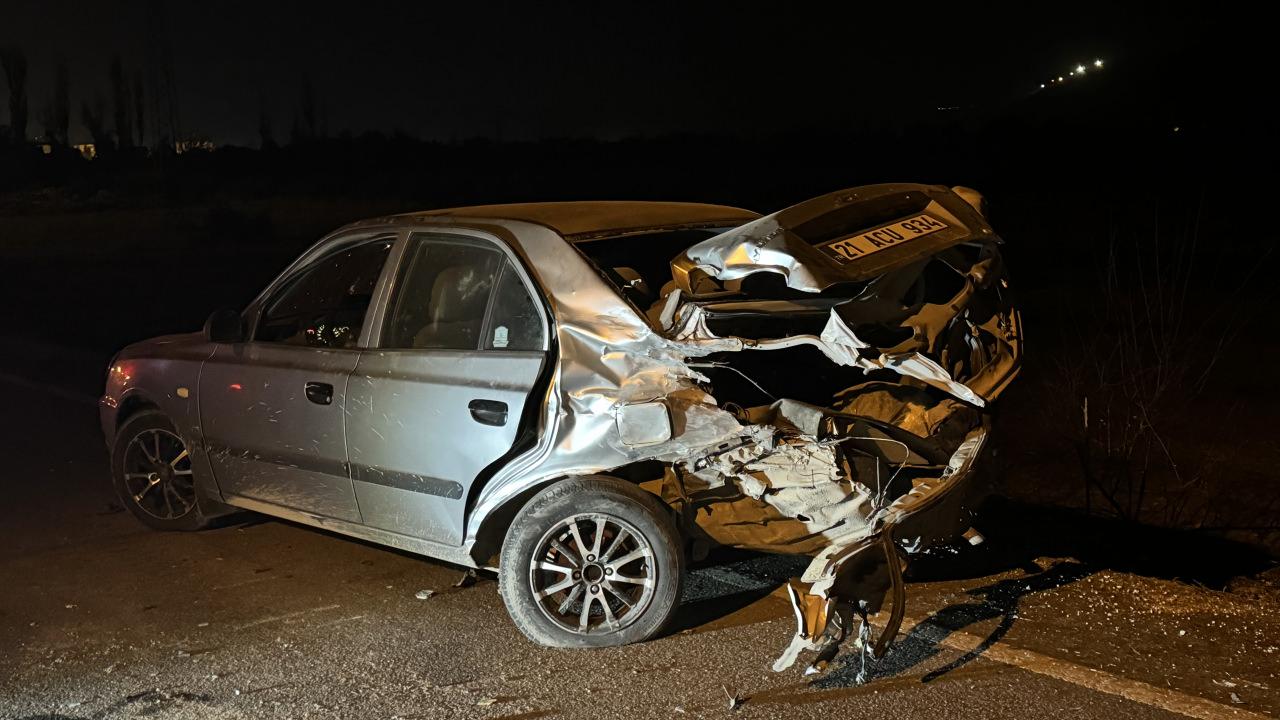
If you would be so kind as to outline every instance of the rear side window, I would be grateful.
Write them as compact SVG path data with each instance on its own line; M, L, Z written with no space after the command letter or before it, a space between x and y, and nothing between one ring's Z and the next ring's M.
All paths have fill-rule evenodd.
M542 350L544 343L543 322L523 282L504 254L489 243L468 238L415 235L406 258L402 275L389 305L382 343L383 348L508 351L517 350Z
M575 248L582 252L617 289L642 312L658 300L661 289L672 277L671 261L689 247L730 228L711 228L668 231L602 238L576 243Z
M377 283L393 241L386 239L363 244L334 253L295 274L268 300L255 334L256 341L322 348L353 348L358 339Z
M497 250L478 245L447 242L424 241L415 243L406 271L393 302L383 343L384 347L420 349L477 349L493 285L503 259Z
M504 267L495 293L488 330L486 336L485 349L492 350L525 351L543 350L544 344L544 329L543 322L524 283L510 262L504 260Z

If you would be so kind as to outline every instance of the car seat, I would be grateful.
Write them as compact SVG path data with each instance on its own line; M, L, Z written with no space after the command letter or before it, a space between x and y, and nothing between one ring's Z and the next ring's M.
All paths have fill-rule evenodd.
M415 335L413 346L417 348L435 348L476 349L493 278L471 265L457 265L444 268L436 277L432 286L426 325Z

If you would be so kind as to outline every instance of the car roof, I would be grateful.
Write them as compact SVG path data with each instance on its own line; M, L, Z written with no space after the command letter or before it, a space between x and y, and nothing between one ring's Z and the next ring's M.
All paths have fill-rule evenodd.
M549 227L571 241L581 241L595 238L669 229L695 227L736 226L760 217L758 213L730 206L681 202L623 201L571 201L483 205L432 210L393 216L398 219L424 219L440 217L463 219L496 219L531 222Z

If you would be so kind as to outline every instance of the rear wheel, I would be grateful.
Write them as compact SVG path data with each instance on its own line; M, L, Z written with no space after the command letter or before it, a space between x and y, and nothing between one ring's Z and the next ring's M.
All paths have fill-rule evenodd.
M132 416L119 429L112 450L112 474L116 493L123 505L138 519L152 528L163 530L196 530L206 525L198 504L191 459L186 442L171 421L158 410L147 410Z
M536 495L519 513L508 532L501 556L499 578L503 599L517 627L534 642L555 647L604 647L643 641L660 633L674 616L678 603L684 568L680 539L669 510L658 498L632 484L612 478L594 477L561 481Z

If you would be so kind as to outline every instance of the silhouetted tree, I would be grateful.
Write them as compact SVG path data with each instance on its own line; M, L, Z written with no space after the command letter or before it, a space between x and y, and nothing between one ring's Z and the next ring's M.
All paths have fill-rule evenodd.
M17 48L0 49L0 60L7 80L9 91L10 135L15 144L26 141L26 130L28 115L28 103L26 87L27 61L25 54Z
M273 136L271 120L265 108L260 110L259 117L258 129L260 137L260 148L264 150L276 149L276 143Z
M295 117L292 133L291 142L295 143L308 141L316 139L320 135L319 120L319 111L314 87L308 77L304 77L301 90L299 109L298 113Z
M145 134L145 106L142 73L139 71L134 74L133 89L133 96L135 112L134 120L137 136L137 145L140 147L146 147Z
M82 103L82 121L91 136L96 152L100 155L114 150L111 135L106 125L106 102L101 96L97 96L92 106L87 100Z
M45 141L55 145L59 145L54 134L54 129L53 100L49 99L41 105L37 111L36 118L43 129L43 136Z
M178 112L178 88L176 80L167 20L165 15L166 3L162 0L148 0L146 14L146 66L149 74L148 89L152 110L150 114L157 148L166 147L172 150L175 144L182 136Z
M60 62L56 68L53 110L53 119L56 132L55 136L59 143L64 146L69 145L69 125L70 109L69 74L65 62Z
M133 145L133 135L131 119L132 105L130 98L129 84L125 76L123 66L119 55L113 57L110 67L109 74L112 90L113 104L117 146L122 150Z
M46 140L53 145L64 147L69 144L69 78L66 63L59 63L55 72L54 93L41 110L40 119Z

